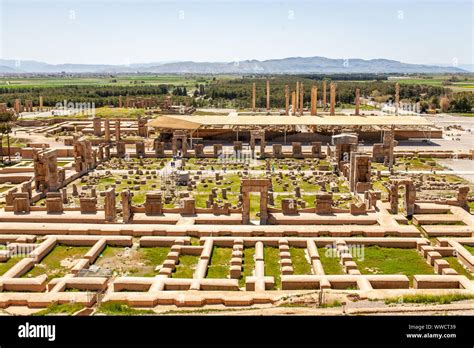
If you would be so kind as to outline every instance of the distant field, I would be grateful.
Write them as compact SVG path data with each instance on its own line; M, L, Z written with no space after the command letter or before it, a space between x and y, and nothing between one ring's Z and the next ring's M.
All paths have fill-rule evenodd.
M464 77L460 77L459 80L448 85L444 85L443 81L450 79L451 75L443 75L423 76L418 78L400 79L391 79L387 82L397 82L402 85L405 84L420 84L440 87L444 87L449 88L457 92L464 91L474 91L474 75L470 74L466 74Z
M117 86L129 86L152 85L166 84L184 86L193 86L197 84L206 84L212 80L211 76L202 77L196 76L170 75L149 75L127 76L110 77L75 77L71 78L67 77L31 77L26 78L16 77L0 78L0 87L55 87L69 85L91 85L100 86L104 85ZM226 78L224 75L218 78Z

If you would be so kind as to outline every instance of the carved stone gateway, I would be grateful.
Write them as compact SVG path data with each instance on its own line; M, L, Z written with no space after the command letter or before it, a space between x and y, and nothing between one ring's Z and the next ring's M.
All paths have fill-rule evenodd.
M272 145L273 153L274 158L283 158L284 156L282 150L282 144L274 144Z
M404 204L406 211L406 216L410 218L414 215L414 211L416 196L416 189L414 184L411 179L395 179L390 181L389 192L389 199L391 211L392 214L398 214L398 204L399 186L405 186L405 191Z
M13 196L13 210L15 214L28 213L30 212L30 201L28 193L24 192L20 192L22 193L13 193L12 198Z
M180 152L183 157L187 155L187 135L185 131L179 130L177 130L173 132L172 145L172 149L173 155L177 155L179 150Z
M156 138L153 143L155 154L156 157L159 158L165 157L165 143L158 140L160 139Z
M260 192L260 224L264 225L267 223L268 217L267 205L268 199L268 191L271 184L270 179L243 179L242 182L241 190L243 198L242 203L242 224L250 224L250 200L251 192Z
M43 192L50 191L54 191L58 189L60 184L59 182L59 178L57 160L57 151L52 149L44 150L36 150L36 148L33 152L34 167L35 179L35 183L36 189Z
M250 146L252 154L252 158L256 157L255 156L255 153L256 141L260 141L260 156L262 159L265 155L265 145L266 147L265 138L265 131L263 130L251 130L250 133Z
M370 156L361 153L351 152L350 164L349 183L351 192L363 193L371 188L371 163Z
M292 152L293 158L300 159L304 157L303 154L302 150L302 146L301 142L292 142Z
M321 148L322 144L321 142L312 142L312 146L311 150L312 154L312 157L317 158L321 158L322 156Z
M81 172L92 169L94 165L94 161L91 142L82 138L74 141L74 151L75 169L77 172Z

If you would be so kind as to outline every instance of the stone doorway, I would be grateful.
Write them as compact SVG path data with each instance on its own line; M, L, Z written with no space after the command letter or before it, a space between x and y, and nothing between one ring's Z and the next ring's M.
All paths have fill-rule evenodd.
M270 179L243 179L241 188L242 192L242 224L250 224L250 208L251 192L255 192L260 193L260 225L266 225L268 218L268 189L270 185Z

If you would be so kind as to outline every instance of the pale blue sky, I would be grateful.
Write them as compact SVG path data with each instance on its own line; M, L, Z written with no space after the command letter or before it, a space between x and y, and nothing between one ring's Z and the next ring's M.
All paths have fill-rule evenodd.
M36 60L56 64L63 63L120 64L183 60L204 61L231 61L249 59L266 59L296 56L323 56L333 58L388 58L410 63L451 64L455 58L459 64L473 64L473 2L469 0L295 0L288 1L250 0L137 0L0 0L0 28L1 32L0 57L7 59Z

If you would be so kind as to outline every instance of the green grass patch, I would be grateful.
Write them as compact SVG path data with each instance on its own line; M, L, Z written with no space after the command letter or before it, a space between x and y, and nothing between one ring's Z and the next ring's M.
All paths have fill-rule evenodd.
M255 266L254 253L255 255L255 248L244 248L243 251L243 270L241 278L239 280L239 287L244 287L245 285L245 278L248 276L252 276Z
M354 260L357 264L359 269L362 274L404 274L410 279L410 286L413 282L413 275L420 274L434 274L434 270L415 249L388 248L377 246L366 246L362 249L357 248L357 253L354 253L354 248L350 249L353 254Z
M468 279L473 280L474 280L474 275L462 266L458 260L457 257L451 256L453 257L444 257L445 260L449 262L450 267L454 269L458 274L466 276Z
M474 246L470 246L465 244L462 246L472 254L474 255Z
M56 245L53 249L47 256L42 259L40 263L35 265L30 271L26 273L23 277L29 277L27 276L35 277L44 274L46 274L49 280L53 278L57 278L62 277L69 273L70 269L61 265L61 261L68 259L74 260L83 257L90 249L90 247L76 247L60 245Z
M335 252L333 253L331 249L323 248L318 248L319 257L323 267L325 274L344 274L342 265L340 264L340 260L338 256L337 256Z
M108 315L115 315L128 316L143 315L156 314L151 310L135 309L124 303L116 302L114 303L102 303L98 309L97 313L102 313Z
M474 295L460 294L449 294L445 295L409 295L391 298L384 299L386 304L399 303L410 303L431 304L435 303L440 304L448 304L452 302L465 300L474 299Z
M290 251L292 263L293 264L294 274L299 275L311 274L311 266L307 260L305 256L305 249L303 248L298 248L290 247Z
M181 255L179 258L179 263L176 267L175 271L172 275L173 278L193 278L194 272L196 268L196 266L199 260L199 256L191 255Z
M0 263L0 276L7 272L8 270L21 260L21 258L19 257L11 257L5 262Z
M228 278L230 271L230 263L232 255L232 248L214 247L212 253L209 266L207 272L207 278Z
M265 276L273 276L275 281L275 286L276 290L281 288L281 282L280 277L281 275L279 259L280 261L279 249L272 247L264 247L264 254L265 272Z
M61 304L54 303L50 305L45 309L33 314L33 316L39 316L56 315L58 314L71 315L80 310L84 308L84 305L76 303L73 303Z

